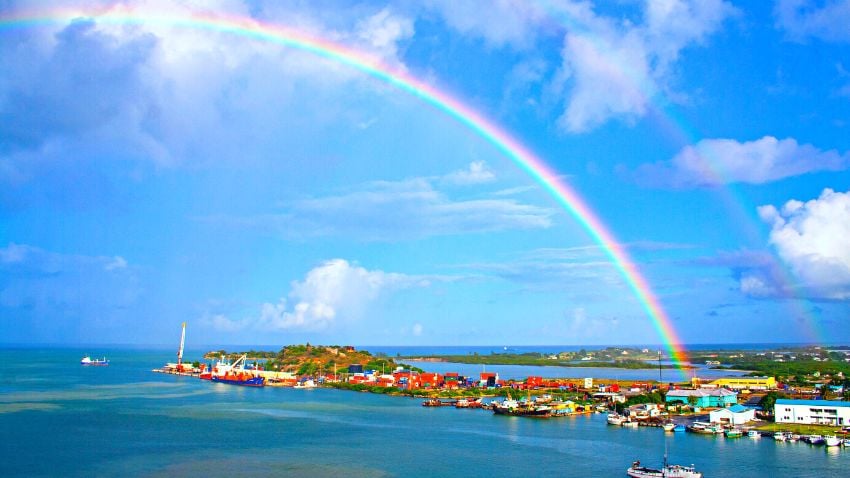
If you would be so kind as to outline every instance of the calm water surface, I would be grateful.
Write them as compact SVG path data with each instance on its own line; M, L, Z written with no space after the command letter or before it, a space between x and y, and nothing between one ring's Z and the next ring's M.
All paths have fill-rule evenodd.
M485 411L422 408L419 400L331 390L251 389L153 373L149 370L173 358L169 351L92 350L17 350L0 351L0 438L0 476L152 476L350 476L373 477L398 476L606 476L619 477L634 459L658 465L666 445L673 462L697 465L709 477L767 476L820 477L849 476L850 449L835 449L744 438L728 439L687 434L665 434L657 429L626 429L607 426L603 415L565 419L537 420L497 416ZM110 367L80 367L77 361L86 352L110 357Z

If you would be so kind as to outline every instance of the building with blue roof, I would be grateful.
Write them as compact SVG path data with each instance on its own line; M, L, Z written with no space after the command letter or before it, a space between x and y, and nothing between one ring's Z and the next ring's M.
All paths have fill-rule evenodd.
M844 401L820 400L803 400L779 399L775 402L774 415L776 423L816 424L820 425L843 426L850 425L850 402Z

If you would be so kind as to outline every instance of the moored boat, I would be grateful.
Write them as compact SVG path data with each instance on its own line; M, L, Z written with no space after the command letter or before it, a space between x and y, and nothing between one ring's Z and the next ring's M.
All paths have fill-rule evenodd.
M672 422L666 422L668 423L664 423L663 427L664 431L668 432L672 432L676 426L676 424Z
M824 435L823 438L824 443L827 447L831 447L838 446L842 444L842 439L834 435Z
M102 366L109 366L109 361L105 356L101 359L93 359L87 355L82 358L80 362L81 365Z
M615 425L619 426L623 425L626 420L627 420L625 416L618 414L614 412L609 412L607 416L607 423L611 425Z
M211 380L214 382L251 387L261 387L265 386L265 378L260 376L252 376L245 374L226 374L228 375L216 376L212 376Z
M719 432L714 426L709 423L696 421L686 429L692 433L703 434L715 434Z
M750 430L747 432L747 436L751 438L761 438L761 433L756 430Z
M731 438L743 437L743 432L741 429L733 428L731 429L726 429L724 433L726 437Z

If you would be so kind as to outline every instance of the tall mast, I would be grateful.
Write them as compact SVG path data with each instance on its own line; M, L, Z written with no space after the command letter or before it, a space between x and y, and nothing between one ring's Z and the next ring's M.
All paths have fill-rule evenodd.
M178 366L182 364L183 353L184 349L185 337L186 324L184 321L182 324L182 329L180 345L177 355Z

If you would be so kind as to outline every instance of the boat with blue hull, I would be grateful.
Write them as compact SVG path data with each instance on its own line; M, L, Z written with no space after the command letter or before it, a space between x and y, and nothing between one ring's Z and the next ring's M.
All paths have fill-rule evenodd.
M245 377L237 374L235 374L228 376L214 376L210 379L214 382L253 387L261 387L265 386L265 378L260 376L252 377Z

